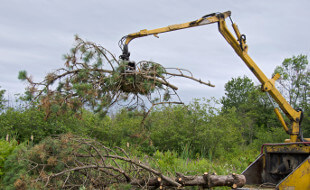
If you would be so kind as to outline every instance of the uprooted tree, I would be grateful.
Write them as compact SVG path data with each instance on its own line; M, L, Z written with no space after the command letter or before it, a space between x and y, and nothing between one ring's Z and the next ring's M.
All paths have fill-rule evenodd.
M205 173L201 175L188 176L178 173L174 176L168 176L163 174L156 166L155 162L149 158L145 158L141 161L136 157L130 155L123 149L118 147L110 148L94 140L77 137L69 134L66 134L52 138L48 138L32 148L21 148L9 159L5 166L9 173L3 182L8 185L13 185L17 189L78 189L82 188L87 189L105 189L112 186L117 189L149 189L164 188L181 189L186 186L199 186L203 188L208 188L218 186L228 186L233 188L242 187L245 183L245 177L242 175L233 174L225 176Z
M169 103L181 104L182 103L175 90L179 88L169 82L170 77L181 77L190 79L208 86L215 86L208 82L204 82L199 79L194 78L191 72L185 69L173 68L166 68L157 63L149 61L139 61L134 68L126 61L119 60L109 51L100 45L88 41L84 41L76 35L76 44L68 54L64 55L65 63L65 67L59 69L54 72L47 74L44 80L40 82L34 82L32 77L28 76L26 71L20 71L18 79L25 80L29 83L26 94L28 99L35 100L39 100L41 107L45 110L47 118L51 113L61 114L69 109L74 111L76 115L80 115L81 108L85 107L101 114L105 115L112 106L117 104L130 109L141 108L145 111L145 117L153 107L160 104ZM175 95L178 101L171 101Z

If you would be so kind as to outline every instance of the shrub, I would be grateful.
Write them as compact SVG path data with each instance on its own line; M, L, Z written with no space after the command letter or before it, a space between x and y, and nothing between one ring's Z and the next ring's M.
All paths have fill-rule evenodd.
M5 160L6 160L9 155L11 155L12 151L16 148L17 144L17 141L13 140L11 142L7 142L7 141L1 139L0 142L0 178L4 173L4 168L3 170Z

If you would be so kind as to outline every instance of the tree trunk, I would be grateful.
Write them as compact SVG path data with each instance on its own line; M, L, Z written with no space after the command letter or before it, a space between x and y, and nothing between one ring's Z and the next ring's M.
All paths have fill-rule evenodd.
M239 188L244 186L246 181L246 180L244 175L234 174L234 173L230 175L220 175L204 173L202 176L186 176L180 173L176 173L176 177L175 181L180 184L181 184L181 187L190 186L199 186L203 188L209 188L219 186L227 186L233 188ZM150 187L163 189L165 187L170 187L175 186L167 181L163 180L159 177L154 177L145 181L147 180L142 180L132 181L131 184L134 185L146 186Z

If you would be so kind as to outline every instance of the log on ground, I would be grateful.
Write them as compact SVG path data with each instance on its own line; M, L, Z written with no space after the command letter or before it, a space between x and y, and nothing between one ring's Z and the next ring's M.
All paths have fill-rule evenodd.
M195 186L200 186L204 188L208 188L220 186L227 186L233 188L239 188L244 186L246 182L245 176L243 175L232 173L234 174L226 175L222 175L210 174L206 172L201 176L186 176L180 173L176 173L176 177L175 181L181 185L178 187ZM154 177L147 180L148 181L142 180L136 180L131 182L132 185L146 186L151 187L157 188L170 187L175 186L175 185L168 182L159 177Z

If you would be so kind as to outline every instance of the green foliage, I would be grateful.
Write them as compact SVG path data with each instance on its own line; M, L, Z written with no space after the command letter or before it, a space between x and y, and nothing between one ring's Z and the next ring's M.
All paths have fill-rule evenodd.
M5 187L5 189L43 189L45 184L40 181L34 183L32 182L40 176L41 177L48 174L60 172L64 169L64 164L73 164L70 161L71 152L76 150L69 148L71 142L66 140L65 135L60 141L56 141L50 138L46 139L39 144L33 147L21 145L18 149L14 150L12 155L8 157L4 168L6 172L3 178L2 183ZM39 165L45 165L45 170L42 169L40 173L37 173L37 167L42 167ZM56 183L54 183L54 184L56 188ZM78 151L75 152L78 153Z
M70 113L65 114L61 116L55 117L45 118L45 113L41 111L36 108L31 108L23 110L16 110L11 108L0 114L0 127L1 125L0 137L4 138L7 134L13 136L17 139L22 142L31 140L30 139L32 135L34 138L34 142L37 143L46 137L52 135L60 134L69 132L77 134L86 135L91 135L102 138L104 136L103 133L106 123L105 121L109 121L109 118L100 119L95 115L85 111L83 116L80 120L75 117ZM59 109L59 108L55 106L55 109Z
M12 151L16 148L17 145L17 141L13 140L10 142L8 142L4 140L0 139L0 177L4 174L3 167L4 167L4 163L8 156L11 155Z
M237 173L241 173L248 165L252 161L253 161L258 154L258 151L250 151L244 152L238 156L228 153L227 153L225 158L214 161L204 158L200 158L192 159L188 158L186 159L178 157L176 152L171 151L163 152L158 151L153 155L153 159L150 162L151 166L160 168L162 172L169 175L173 175L178 172L188 175L201 175L205 172L213 173L214 172L220 175L226 175L234 172Z
M252 93L255 89L254 84L252 80L245 76L243 78L239 77L237 78L233 78L225 84L225 97L222 98L221 101L224 110L228 109L229 108L236 107L238 110L239 106L240 106L248 101L251 91Z
M274 128L266 129L268 130L261 128L256 130L256 139L251 143L249 147L257 150L265 143L276 143L283 142L284 139L288 138L288 136L283 129L284 128L278 127L272 127Z
M23 111L19 110L15 110L12 108L10 108L0 115L0 125L2 130L0 131L1 137L5 137L7 134L11 136L15 136L18 140L25 141L29 140L31 135L36 135L34 136L39 139L36 140L41 140L44 133L49 133L46 126L48 125L44 120L44 113L34 110L36 109L31 109Z
M15 182L17 186L18 184L20 188L21 189L26 189L23 182L21 181L16 181L20 178L25 178L25 176L27 172L27 161L23 159L22 155L29 149L24 145L22 144L18 146L13 150L13 152L7 158L4 164L4 175L2 179L0 187L3 189L8 190L13 190L17 189L15 186Z
M0 123L3 127L2 136L9 132L23 141L29 140L29 136L33 134L35 138L35 143L49 135L70 132L84 136L88 136L96 139L111 147L118 146L130 150L131 154L144 158L151 166L155 166L168 175L173 175L176 171L190 175L201 174L207 171L220 174L241 173L252 160L258 155L261 144L268 142L282 142L285 137L282 128L271 128L261 127L255 128L255 135L251 143L247 142L248 127L251 119L256 120L257 114L242 115L235 107L229 108L223 113L217 100L196 100L186 106L162 106L154 110L147 119L144 126L140 126L143 118L143 111L130 111L123 109L110 117L106 116L102 118L97 114L84 110L79 121L71 114L44 119L44 112L33 108L22 110L10 109L0 115ZM15 159L7 158L7 171L16 171L5 173L5 180L6 187L14 189L14 185L29 185L27 181L31 179L26 172L25 163L21 160L15 161L21 154L15 154ZM32 155L34 162L48 154L59 154L59 152L53 152L60 148L54 141L47 140L43 141L48 144L49 153L41 150ZM54 168L53 172L60 171L65 166L59 163ZM121 184L110 188L131 188ZM22 154L30 156L31 151L25 150ZM244 109L244 105L240 105L239 109ZM11 162L15 162L19 165L13 164Z
M244 76L243 78L239 77L235 79L234 78L226 83L225 88L225 96L220 100L223 105L222 110L222 115L226 115L227 109L235 108L238 116L239 121L241 121L243 128L243 140L248 144L252 143L256 138L260 138L260 134L256 132L263 128L265 130L269 130L274 127L280 127L280 124L277 119L274 113L272 105L266 94L261 92L260 88L256 87L251 79Z
M2 111L4 109L5 105L3 104L7 101L4 99L5 90L1 89L0 90L0 111Z
M200 157L205 157L210 158L217 157L221 157L224 152L243 144L241 136L242 132L241 124L237 117L235 110L229 110L226 115L218 115L219 109L212 106L212 100L207 100L204 102L198 102L197 100L186 107L180 106L175 106L163 107L162 109L154 111L149 118L150 137L155 148L164 151L173 150L184 157L188 157L189 154L191 158ZM170 138L166 138L168 134ZM229 133L226 131L232 131Z
M101 116L85 110L78 120L70 113L55 117L46 118L44 112L34 108L20 110L8 109L0 115L1 137L5 137L8 134L14 136L22 142L28 141L33 134L35 144L50 135L60 134L69 132L97 139L111 146L129 147L131 150L149 154L153 154L156 150L163 151L173 151L179 156L185 159L189 158L193 159L202 158L206 158L210 160L222 158L228 152L234 154L238 154L240 149L246 148L250 144L254 142L268 142L266 138L258 131L273 131L272 127L268 128L254 125L253 121L259 120L262 116L257 112L250 112L255 109L255 104L248 105L253 107L246 113L240 112L235 107L229 108L224 112L221 111L218 100L211 100L195 101L186 106L165 106L159 107L152 112L141 127L141 122L144 116L142 111L130 111L124 109L111 116ZM274 139L279 139L276 133ZM55 106L56 111L61 108ZM239 108L241 108L246 105L240 105ZM256 145L255 148L260 149Z
M127 159L136 160L136 157L130 157L121 149L117 148L111 149L94 140L82 138L68 134L64 134L52 138L48 137L33 147L25 147L19 148L9 157L5 163L5 173L2 183L8 189L67 189L81 187L81 189L90 189L107 188L112 185L112 189L123 188L128 190L132 186L124 184L129 181L127 176L134 180L138 174L140 178L149 177L150 173L141 171L142 167L138 170L134 170L131 162L123 161ZM112 158L108 155L113 155L121 158ZM125 173L126 177L121 174ZM138 163L134 165L138 167Z
M169 151L165 152L164 153L157 150L153 156L153 157L156 161L156 163L162 171L166 171L164 172L170 171L174 173L175 173L176 169L176 164L178 161L178 154L176 152L172 151L173 152Z
M27 73L24 69L23 71L19 71L18 78L18 79L23 81L27 79Z
M310 109L306 109L308 110L304 110L304 116L303 121L301 126L304 137L305 137L309 138L310 136Z
M145 122L145 126L141 126L141 122L143 118L143 112L139 111L129 111L124 109L114 115L101 118L99 114L95 114L88 111L84 111L80 119L76 119L72 114L65 114L61 116L46 118L44 112L34 108L19 110L9 109L0 115L0 124L2 128L0 134L3 138L8 134L14 136L22 142L29 141L31 136L34 135L35 144L50 135L60 134L69 132L85 136L89 136L104 142L110 146L119 146L124 147L129 146L130 149L139 151L143 153L152 154L157 150L164 151L173 151L179 156L185 159L190 158L207 158L211 160L214 158L221 158L227 152L235 152L240 147L245 146L245 134L248 129L244 118L239 116L235 108L228 109L226 113L222 114L216 100L207 100L201 101L197 100L186 106L166 106L160 107L154 110Z
M129 184L125 184L119 183L121 184L114 184L110 186L109 185L109 190L130 190L135 189ZM81 188L80 190L82 190Z
M132 151L140 151L146 153L152 154L155 150L153 145L151 143L149 136L148 137L149 131L145 127L141 126L141 122L143 118L142 112L138 111L130 111L123 109L115 115L106 126L105 131L105 137L104 142L111 146L120 146L124 147L129 146Z
M310 101L309 95L310 89L310 73L308 69L308 60L306 55L302 55L294 56L291 58L287 58L283 61L281 66L277 66L275 70L274 69L274 74L279 73L282 77L278 80L280 85L280 89L289 102L292 106L292 107L296 108L300 107L308 110Z
M301 126L305 137L310 137L310 121L309 117L310 113L310 73L308 63L308 59L306 55L302 55L294 56L291 58L284 59L281 65L276 67L273 74L279 73L282 77L278 80L279 84L278 87L286 99L294 109L301 108L304 112L304 118Z
M0 115L0 125L2 128L0 136L4 137L8 134L14 136L22 142L28 141L33 134L35 144L50 135L60 134L69 132L85 136L89 136L104 142L110 146L114 146L129 147L148 154L153 154L155 150L166 151L175 151L177 155L185 159L190 158L206 158L210 159L223 157L226 152L238 152L237 150L247 145L256 139L260 139L263 143L263 138L259 132L260 127L262 131L269 131L274 129L268 130L260 126L253 128L253 121L257 120L258 114L243 115L234 108L230 108L223 114L216 100L207 100L201 101L197 100L186 106L163 106L156 109L151 113L145 122L145 126L141 126L141 122L143 118L143 112L139 111L129 111L124 109L114 115L102 117L98 114L84 110L79 120L69 113L61 116L46 118L44 112L34 108L19 110L9 109ZM61 108L55 107L56 111Z

